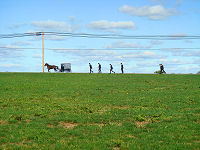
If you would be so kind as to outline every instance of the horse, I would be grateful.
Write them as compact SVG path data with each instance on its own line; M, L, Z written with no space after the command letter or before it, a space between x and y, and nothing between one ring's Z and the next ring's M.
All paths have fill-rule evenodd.
M48 73L50 69L54 69L54 71L57 71L58 67L59 66L51 65L50 65L47 63L46 62L44 66L47 66L48 71Z

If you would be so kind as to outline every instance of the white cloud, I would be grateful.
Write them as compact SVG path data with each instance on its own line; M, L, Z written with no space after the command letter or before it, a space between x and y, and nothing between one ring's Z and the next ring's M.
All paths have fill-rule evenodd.
M46 41L47 40L60 41L68 39L66 38L68 37L62 36L57 36L53 35L55 36L47 35L45 37Z
M31 25L37 28L46 30L61 31L68 32L72 32L79 29L80 28L76 25L73 25L73 26L65 22L59 22L51 20L47 20L49 21L35 21L31 22Z
M173 34L170 36L175 37L185 37L187 35L184 33L175 33L177 34Z
M176 3L174 3L178 6L182 5L183 1L184 0L176 0Z
M17 23L19 24L14 24L7 27L12 30L15 29L19 28L25 25L24 23Z
M49 49L59 53L64 53L71 54L82 57L85 56L83 57L88 56L110 56L117 55L118 53L118 52L103 50L97 50L93 49L89 50L90 49L86 50L78 50L80 49L74 50L75 49L71 50L69 49L67 50L63 48L55 49L51 48L53 49Z
M127 43L122 41L118 41L110 44L108 44L104 45L104 48L109 48L107 49L112 48L150 48L153 46L150 44L146 46L143 46L137 43Z
M124 21L114 22L112 21L110 22L106 20L102 20L98 21L95 21L88 24L87 25L88 28L93 29L105 31L113 32L117 29L134 29L135 27L134 23L131 21Z
M151 67L156 66L157 68L158 64L154 61L149 62L145 61L142 61L144 62L138 62L136 63L136 67L143 68L147 67Z
M155 56L157 54L155 52L147 51L146 51L142 54L145 56Z
M16 49L14 50L18 49L19 51L20 47L13 45L8 44L8 45L3 46L6 48L4 49Z
M22 46L31 45L31 43L30 42L20 41L16 41L14 42L10 45Z
M200 58L197 59L193 59L193 63L192 61L193 64L198 64L200 68Z
M179 64L179 65L184 63L185 62L178 59L175 58L171 60L170 63L173 64Z
M152 40L151 43L153 45L159 45L163 44L163 42L156 40Z
M31 57L36 58L41 58L43 56L40 54L35 54Z
M174 1L170 0L150 0L151 2L161 5L169 5L180 6L183 2L183 0L172 0Z
M89 50L78 50L80 49L75 50L65 49L60 48L58 49L50 49L56 52L65 54L74 56L79 57L82 59L88 60L92 59L94 61L99 61L97 60L106 61L122 61L120 60L127 61L136 60L153 59L161 59L166 58L166 55L161 55L151 51L137 51L127 52L112 50L97 50L93 49ZM134 46L133 44L132 46Z
M151 2L161 5L169 4L168 0L150 0Z
M191 51L183 53L182 56L186 56L189 57L187 56L194 57L200 57L200 50L194 50L196 51Z
M200 57L200 49L194 49L190 48L192 49L188 48L189 49L185 48L166 48L164 49L160 49L164 52L169 52L173 55L171 56L187 57Z
M188 65L184 66L180 66L177 70L181 71L181 73L197 73L199 71L200 67L200 66L194 65Z
M22 65L18 64L3 64L0 66L5 67L18 67Z
M191 40L185 40L185 43L193 43L193 41Z
M1 49L0 50L1 51L0 54L0 59L3 63L5 59L6 60L10 59L23 57L23 54L20 52L22 52L22 48L21 50L20 47L13 45L7 44L9 45L1 44L0 45Z
M169 60L167 59L159 59L160 62L167 62Z
M173 16L177 14L177 11L176 10L172 8L166 9L161 5L152 6L148 6L138 7L139 8L132 6L125 5L118 9L120 10L120 11L128 14L132 16L147 17L150 19L155 20L161 20L166 19L170 16Z
M182 39L186 37L186 34L184 33L178 33L170 35L168 39L173 40L178 40Z
M97 50L93 49L89 50L66 50L61 48L59 49L50 49L58 53L63 53L63 55L67 54L69 57L69 54L71 58L75 56L76 60L78 57L79 63L81 62L94 61L112 61L110 62L117 61L121 61L121 55L120 53L115 51L101 50Z
M139 60L152 59L162 59L168 57L164 55L160 55L154 52L150 51L146 51L144 52L132 52L126 53L120 56L125 59L126 59L130 60L128 59L132 60L136 60L135 59Z
M180 65L189 65L198 64L196 62L182 59L172 58L174 59L168 59L161 61L162 60L161 58L158 62L157 60L157 63L163 63L169 66Z

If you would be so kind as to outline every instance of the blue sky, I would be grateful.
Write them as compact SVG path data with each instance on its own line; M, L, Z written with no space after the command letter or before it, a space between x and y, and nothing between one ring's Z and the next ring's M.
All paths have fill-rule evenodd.
M138 35L160 35L181 36L200 35L199 29L200 25L200 0L107 0L96 1L88 0L74 0L72 1L64 0L0 0L0 34L8 34L46 31L78 33L109 34ZM102 64L102 70L104 73L109 72L109 63L113 64L114 70L120 73L120 63L123 62L126 73L152 73L159 69L159 63L163 64L167 73L197 73L200 69L200 39L156 40L148 39L144 40L132 39L110 39L88 38L77 38L45 35L45 62L60 66L62 62L71 63L73 72L89 72L88 62L92 64L95 72L97 72L98 62ZM3 72L7 71L12 72L42 72L42 40L41 36L33 36L34 37L6 38L0 39L0 55L0 71ZM130 48L136 48L139 50L126 50ZM39 48L37 49L23 49L25 48ZM182 49L169 49L171 48L184 48ZM115 48L124 50L112 50ZM68 51L64 49L73 49Z

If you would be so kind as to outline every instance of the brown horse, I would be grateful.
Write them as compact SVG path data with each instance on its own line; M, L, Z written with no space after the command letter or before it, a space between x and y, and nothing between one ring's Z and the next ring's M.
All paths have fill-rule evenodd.
M47 66L48 71L48 73L50 69L54 69L54 71L57 71L58 67L59 66L51 65L50 65L47 63L46 62L44 66Z

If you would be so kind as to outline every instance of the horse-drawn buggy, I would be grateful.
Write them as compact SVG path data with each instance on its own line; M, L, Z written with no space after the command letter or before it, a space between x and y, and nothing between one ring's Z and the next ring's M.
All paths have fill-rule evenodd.
M45 67L46 65L49 73L50 69L54 69L54 71L63 72L68 72L68 73L72 72L71 67L71 63L61 63L61 68L57 67L59 66L54 65L50 65L47 63L46 62Z

